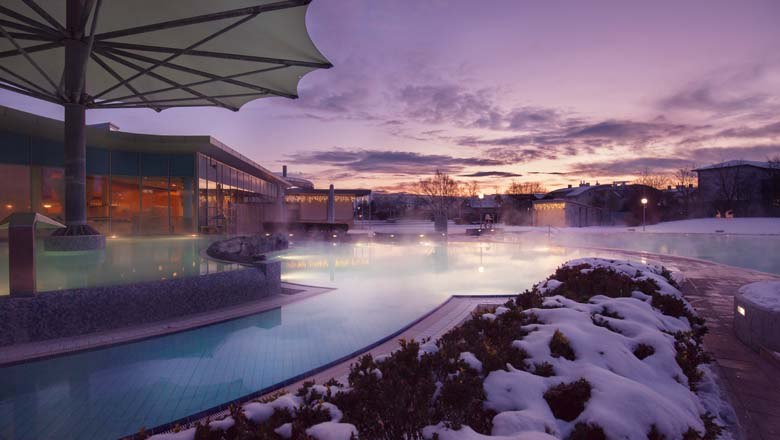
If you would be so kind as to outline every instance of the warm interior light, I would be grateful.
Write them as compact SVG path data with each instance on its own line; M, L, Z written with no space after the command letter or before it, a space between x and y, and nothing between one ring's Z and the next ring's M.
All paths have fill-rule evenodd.
M740 315L744 316L746 315L746 311L744 307L740 306L737 306L737 311Z
M52 207L52 205L50 204L43 204L42 206L47 209L53 208Z
M8 204L4 206L8 209L13 209L13 205L12 204Z
M420 238L424 238L426 236L424 234L420 234L419 236Z

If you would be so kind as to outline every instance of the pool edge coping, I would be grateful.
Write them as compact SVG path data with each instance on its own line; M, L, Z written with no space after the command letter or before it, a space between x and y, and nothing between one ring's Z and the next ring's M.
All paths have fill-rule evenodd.
M8 356L9 360L0 359L0 368L6 367L98 350L143 341L210 326L262 313L289 305L335 290L330 287L316 286L287 282L282 282L282 288L286 285L305 288L305 291L293 294L280 294L262 298L256 301L231 306L197 314L186 315L169 320L153 322L138 326L120 328L102 333L95 333L0 347L0 352L14 348L18 349L24 346L54 344L70 339L87 339L98 337L106 337L106 341L93 343L77 344L71 349L43 351L38 351L26 356ZM105 336L115 333L120 333L124 331L137 331L136 335L123 338L122 336L115 337ZM287 297L287 301L271 306L266 306L273 300ZM222 312L228 312L223 316L215 317ZM235 313L229 313L233 308ZM173 323L177 327L170 327Z

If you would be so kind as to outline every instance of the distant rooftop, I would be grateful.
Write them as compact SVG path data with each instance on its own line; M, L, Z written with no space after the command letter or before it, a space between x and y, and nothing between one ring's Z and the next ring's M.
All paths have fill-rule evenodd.
M751 166L760 168L771 169L769 162L754 161L738 160L732 160L724 162L715 164L697 168L692 171L698 171L714 169L728 168L742 166Z

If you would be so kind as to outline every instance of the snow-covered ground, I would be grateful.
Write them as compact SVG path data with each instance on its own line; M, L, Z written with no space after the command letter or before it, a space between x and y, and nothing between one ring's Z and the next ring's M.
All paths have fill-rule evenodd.
M632 227L622 226L569 228L551 228L557 232L588 233L622 232L645 233L677 233L700 234L738 234L761 235L780 235L780 218L741 218L725 219L703 218L660 223L652 225L647 225L644 232L642 226ZM380 221L364 222L357 222L350 232L356 234L375 232L417 234L434 232L433 222L413 220L403 221L389 223ZM548 227L514 226L499 224L495 226L507 232L548 232ZM467 229L479 227L475 225L456 225L450 221L448 228L448 234L463 234Z

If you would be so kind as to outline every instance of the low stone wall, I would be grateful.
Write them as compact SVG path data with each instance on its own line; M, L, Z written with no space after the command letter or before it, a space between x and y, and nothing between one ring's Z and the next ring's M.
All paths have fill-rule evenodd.
M741 288L734 297L734 330L737 338L755 350L759 351L763 349L771 351L780 352L780 304L780 281L769 282L765 281L746 285ZM756 297L755 290L764 290L764 297ZM769 302L771 294L777 298L774 302Z
M41 293L33 297L24 298L0 297L0 346L87 334L141 324L210 311L255 300L281 292L281 262L265 262L254 267L193 277L102 287L71 289Z

